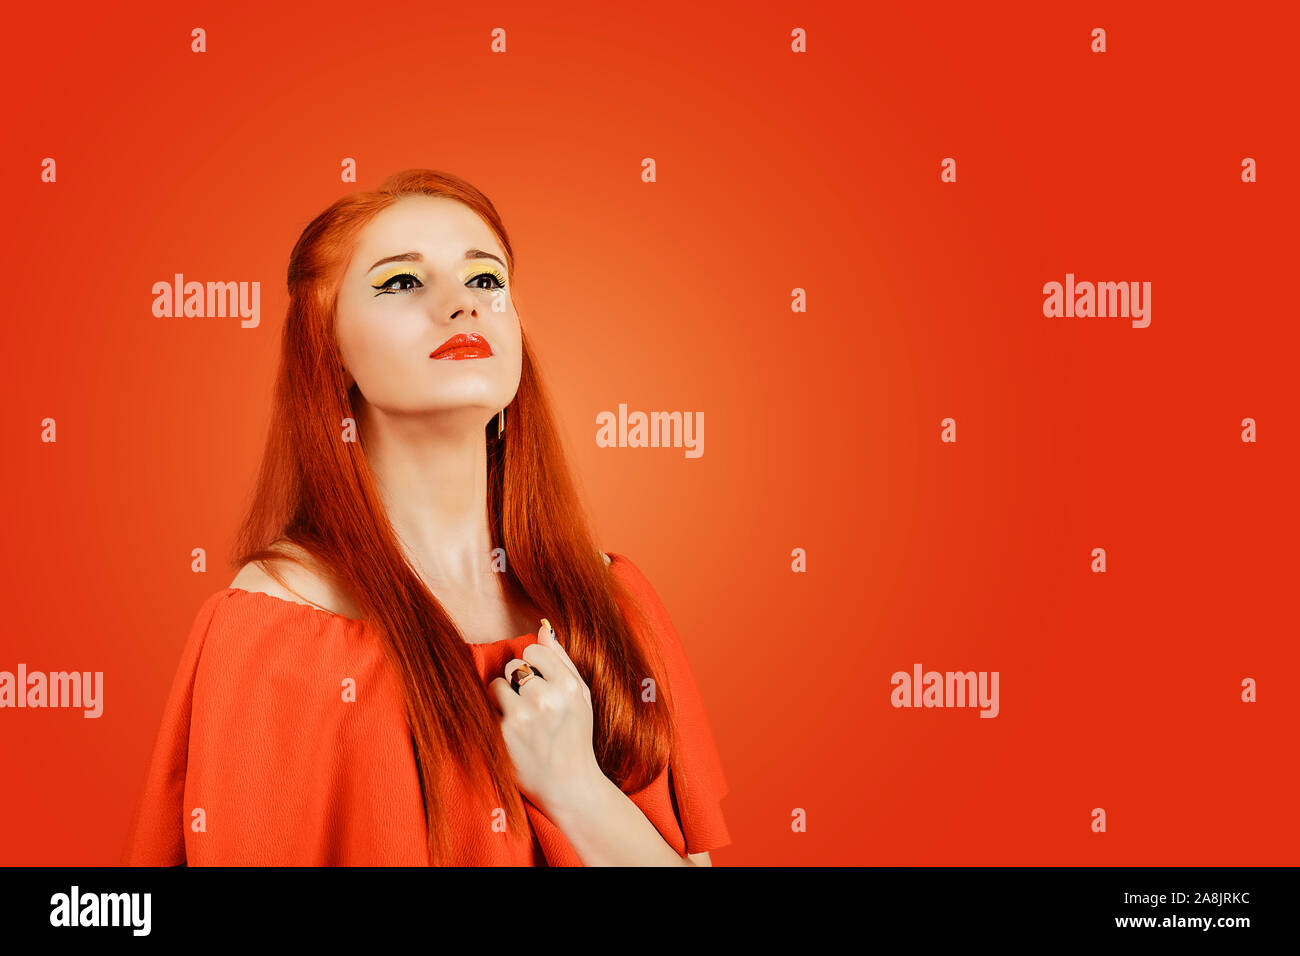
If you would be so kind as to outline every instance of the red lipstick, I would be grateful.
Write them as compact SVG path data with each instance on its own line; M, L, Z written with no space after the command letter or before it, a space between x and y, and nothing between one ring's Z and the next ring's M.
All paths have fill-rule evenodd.
M452 360L490 357L494 354L487 340L477 333L458 333L450 338L429 355L431 359L448 359Z

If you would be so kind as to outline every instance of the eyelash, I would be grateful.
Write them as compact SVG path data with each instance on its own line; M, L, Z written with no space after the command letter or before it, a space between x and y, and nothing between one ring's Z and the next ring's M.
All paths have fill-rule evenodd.
M419 282L419 278L411 273L403 272L390 277L382 283L372 288L380 290L378 294L394 294L415 291L414 288L398 289L388 289L389 284L397 279L409 278ZM500 276L494 272L489 271L476 274L470 281L473 282L485 276L491 278L496 284L495 288L490 287L486 288L480 287L479 291L497 291L504 288L504 284Z

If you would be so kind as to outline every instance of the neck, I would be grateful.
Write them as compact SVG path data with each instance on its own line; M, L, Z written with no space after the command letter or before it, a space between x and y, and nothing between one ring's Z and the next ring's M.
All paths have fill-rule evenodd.
M480 408L466 408L434 413L405 414L380 411L367 404L361 410L367 457L390 521L407 556L430 589L496 594L501 576L492 570L486 496L487 476L485 425Z

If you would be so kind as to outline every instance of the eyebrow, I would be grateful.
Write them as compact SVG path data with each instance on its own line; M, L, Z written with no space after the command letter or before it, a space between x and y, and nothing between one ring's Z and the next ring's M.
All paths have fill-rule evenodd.
M413 251L380 259L370 269L367 274L382 265L390 262L401 261L423 261L422 255L418 252ZM495 260L505 268L507 264L497 256L485 251L477 249L468 249L465 254L465 260L470 260L484 258Z

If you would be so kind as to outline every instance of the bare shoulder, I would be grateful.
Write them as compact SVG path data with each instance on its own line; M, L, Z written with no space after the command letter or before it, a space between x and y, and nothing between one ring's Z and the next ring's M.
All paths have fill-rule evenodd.
M316 607L343 616L355 618L361 617L354 605L315 563L307 552L289 542L277 541L271 546L287 558L246 564L239 571L229 587L255 592L262 592L283 600Z

